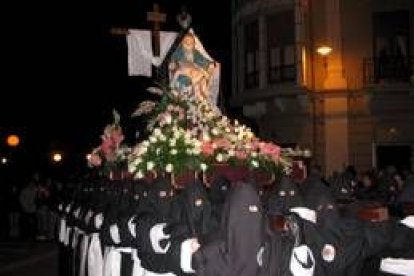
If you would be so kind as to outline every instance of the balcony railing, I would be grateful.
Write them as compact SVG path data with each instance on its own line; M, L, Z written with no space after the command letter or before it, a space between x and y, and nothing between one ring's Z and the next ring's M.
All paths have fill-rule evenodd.
M363 63L363 75L364 85L370 85L388 83L409 83L413 75L414 70L413 65L414 65L414 61L413 57L401 56L383 56L385 57L364 58Z

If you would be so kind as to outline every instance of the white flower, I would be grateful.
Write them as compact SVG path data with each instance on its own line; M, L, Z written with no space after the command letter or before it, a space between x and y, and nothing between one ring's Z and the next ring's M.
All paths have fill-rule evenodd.
M170 114L167 114L165 117L165 123L167 124L171 124L172 120L172 118Z
M176 146L176 138L175 140L174 138L170 140L169 143L170 147L172 147Z
M202 140L205 141L210 141L211 139L208 133L204 132L202 136Z
M186 152L188 155L192 155L193 154L193 150L189 148L188 149L187 147Z
M173 165L170 163L166 165L165 170L169 173L171 173L173 170Z
M251 153L252 157L255 157L253 158L257 157L257 152L253 152Z
M130 173L134 173L136 169L136 167L134 163L130 163L129 165L128 163L128 172Z
M213 135L217 136L219 133L218 129L214 127L211 132L212 132Z
M147 163L147 170L150 171L155 167L155 166L154 162L150 161L148 162Z
M223 162L224 161L224 157L223 154L219 153L218 153L216 157L216 160L219 162Z
M130 164L128 165L136 167L137 166L141 163L142 163L142 158L140 157L138 157L134 159L130 162Z
M165 135L163 134L161 134L159 138L161 142L162 140L164 143L167 139Z
M184 135L186 141L189 141L191 138L191 132L190 131L186 131L185 133L185 137Z
M200 148L202 146L202 142L197 139L194 139L193 143L196 148Z
M201 152L200 148L194 148L192 151L193 154L195 155L199 155Z
M171 155L176 155L178 153L177 149L173 148L175 149L171 149L170 151Z
M260 167L259 166L259 164L257 160L252 160L251 163L252 166L256 168Z
M138 171L136 175L135 174L136 178L141 179L145 176L144 175L142 171L140 171L142 170Z
M156 150L156 155L160 155L161 151L160 147L159 149L158 147Z
M200 166L200 167L202 171L206 171L207 169L207 165L205 163L201 163Z
M149 137L150 143L156 143L157 141L157 139L153 136L151 136Z
M228 155L232 157L233 156L235 155L235 151L232 149L228 151Z
M175 139L179 139L180 135L180 133L177 129L177 131L173 130L173 136Z
M156 136L160 136L162 133L160 128L155 128L153 132L154 135Z
M144 140L142 143L143 148L144 147L148 147L150 144L148 140Z
M246 137L247 135L247 139L251 139L255 136L254 135L250 130L248 131Z

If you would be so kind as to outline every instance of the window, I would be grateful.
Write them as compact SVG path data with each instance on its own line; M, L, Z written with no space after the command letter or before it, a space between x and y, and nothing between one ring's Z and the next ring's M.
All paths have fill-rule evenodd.
M259 84L259 40L258 23L259 22L255 21L245 26L245 69L245 88L256 88Z
M296 79L296 59L295 32L294 15L293 10L275 13L267 18L267 30L268 52L268 79L269 83L290 82L294 82Z
M373 13L373 29L374 63L374 78L375 82L388 81L408 81L412 73L412 60L409 56L409 12L401 10L402 11L384 12Z

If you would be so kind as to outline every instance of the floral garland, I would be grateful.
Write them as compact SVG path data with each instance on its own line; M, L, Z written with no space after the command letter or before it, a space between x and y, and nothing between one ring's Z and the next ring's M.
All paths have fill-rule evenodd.
M188 91L178 92L173 90L150 87L149 92L159 95L162 99L158 102L144 101L139 106L132 116L140 116L145 115L149 117L149 123L147 128L151 133L148 138L135 146L128 158L128 170L138 178L142 178L149 172L165 172L179 175L189 170L205 172L210 167L215 164L229 164L235 166L245 165L253 169L260 168L272 173L280 169L286 172L290 171L291 163L290 157L294 155L294 151L286 152L275 144L259 140L249 127L241 124L236 120L232 121L222 114L218 108L206 99Z

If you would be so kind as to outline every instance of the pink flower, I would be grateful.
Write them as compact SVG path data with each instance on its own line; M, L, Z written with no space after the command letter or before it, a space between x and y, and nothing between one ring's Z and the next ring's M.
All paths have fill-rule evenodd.
M214 150L213 143L206 141L202 143L201 149L202 153L206 156L210 156L214 154Z
M93 153L90 155L89 162L92 166L98 167L96 166L101 166L102 162L102 160L99 156L99 155Z
M105 156L108 156L112 154L115 148L113 142L109 139L103 139L101 146L100 145L101 150Z
M279 159L280 155L280 147L272 143L267 143L261 142L263 143L260 143L260 153L268 156L275 160Z
M255 140L251 142L251 147L252 151L255 151L261 148L261 144L263 143L259 142L261 141Z
M230 148L231 144L232 143L228 140L224 138L219 138L221 139L217 139L216 138L215 143L219 149L220 148L226 149Z
M243 160L247 159L247 155L246 152L239 150L238 149L235 153L235 156L239 159Z
M119 146L124 139L124 134L123 136L122 130L119 126L118 128L114 128L111 134L111 138L117 147L118 146Z

